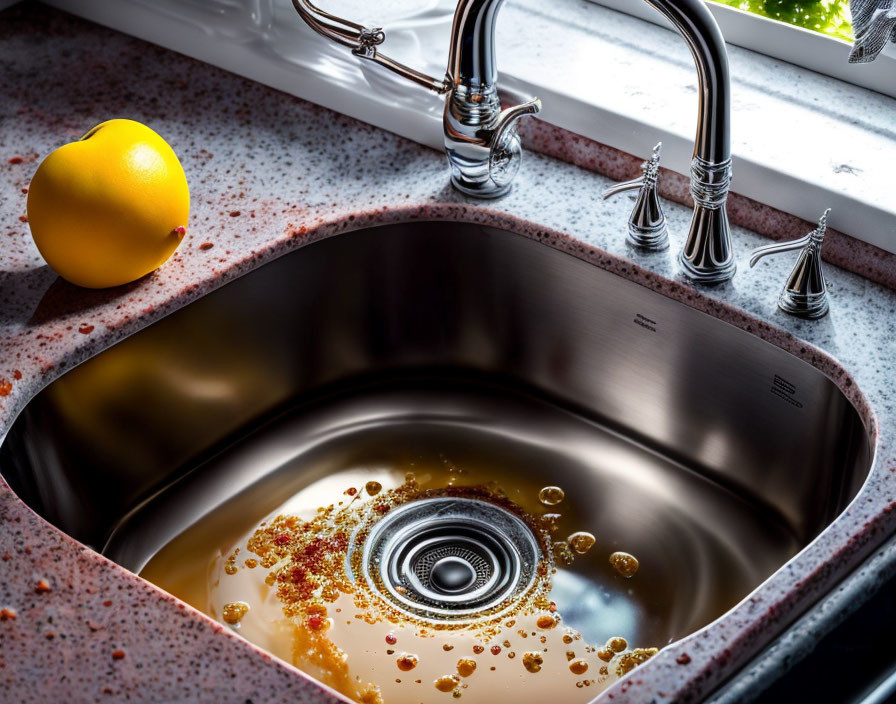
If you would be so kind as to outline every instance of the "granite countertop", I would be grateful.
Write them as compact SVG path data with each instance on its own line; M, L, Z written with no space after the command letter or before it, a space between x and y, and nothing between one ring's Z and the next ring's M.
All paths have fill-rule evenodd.
M443 155L393 135L167 51L45 8L25 3L0 15L0 68L6 78L0 126L0 438L39 388L82 360L243 273L317 239L370 224L423 219L453 219L490 224L531 236L726 320L784 348L827 372L860 410L877 449L874 469L858 497L831 527L721 621L669 647L603 695L615 701L667 701L700 698L782 626L852 569L893 529L896 494L896 410L891 371L896 361L896 292L834 267L826 268L832 291L831 315L815 323L793 319L776 310L775 299L792 262L780 257L752 270L746 266L749 250L769 241L737 226L733 234L739 270L732 283L698 292L678 279L675 258L691 215L685 207L666 203L673 248L662 255L636 255L623 244L628 205L624 199L601 201L597 194L609 181L587 170L529 153L513 193L495 202L474 202L449 188ZM206 617L62 534L37 516L0 481L0 689L10 700L321 701L330 696L297 670L265 654ZM162 135L181 157L191 188L192 210L186 239L171 260L158 271L130 285L105 291L80 290L62 281L44 264L31 240L25 216L26 190L41 157L103 120L123 116L146 123Z

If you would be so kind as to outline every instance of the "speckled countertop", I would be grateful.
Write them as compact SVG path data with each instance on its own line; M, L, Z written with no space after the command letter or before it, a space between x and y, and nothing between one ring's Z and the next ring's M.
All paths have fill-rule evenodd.
M876 444L876 466L859 496L828 530L721 621L673 645L603 695L615 701L667 701L699 698L873 549L894 526L891 508L896 500L896 413L892 374L896 357L896 292L829 266L833 310L819 322L797 321L777 311L774 300L792 262L780 257L752 271L745 265L749 250L768 241L742 228L733 228L739 273L729 285L697 293L678 279L674 258L690 218L686 207L667 204L673 249L660 255L636 255L625 248L623 235L628 206L623 198L603 203L596 195L608 180L567 163L529 154L514 192L495 203L471 202L448 188L442 154L167 51L30 4L0 14L0 70L5 78L0 116L0 438L18 412L41 387L78 362L252 268L321 237L368 224L430 218L483 222L532 236L755 333L818 366L835 380L861 411ZM207 618L75 542L41 520L0 481L0 701L324 701L328 696L293 668L271 658ZM109 291L83 291L58 280L33 247L25 218L25 191L41 157L112 116L133 118L157 129L181 157L193 194L187 240L167 265L136 283Z

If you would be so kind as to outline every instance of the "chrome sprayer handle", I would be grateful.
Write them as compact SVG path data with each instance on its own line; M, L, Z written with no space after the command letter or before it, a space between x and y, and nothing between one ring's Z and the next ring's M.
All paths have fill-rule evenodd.
M293 5L300 17L316 32L333 41L351 48L353 54L361 58L372 61L409 80L440 95L449 92L450 86L447 77L439 80L391 59L378 51L377 47L385 41L386 36L383 28L367 28L360 24L336 16L320 9L307 0L292 0Z

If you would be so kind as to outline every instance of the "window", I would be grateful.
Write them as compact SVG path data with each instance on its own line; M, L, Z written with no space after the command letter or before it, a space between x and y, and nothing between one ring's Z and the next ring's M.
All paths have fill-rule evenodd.
M817 32L840 39L851 42L853 38L848 0L714 0L715 2Z
M848 0L711 0L707 3L719 25L727 43L748 49L894 97L896 97L896 47L890 44L874 62L865 64L848 64L852 40L852 30L849 21ZM672 27L656 10L640 0L590 0L596 3L662 26ZM779 20L775 14L781 14L781 20L798 19L797 25Z

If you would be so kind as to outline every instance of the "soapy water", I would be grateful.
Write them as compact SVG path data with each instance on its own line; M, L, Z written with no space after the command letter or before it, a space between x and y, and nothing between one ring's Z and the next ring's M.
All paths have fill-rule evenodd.
M549 696L556 703L587 701L655 653L657 649L630 649L624 638L615 637L602 644L589 643L563 620L563 605L551 600L551 586L558 569L590 551L596 538L582 530L565 537L557 535L564 497L562 487L542 487L530 513L509 499L498 484L463 485L463 472L449 465L448 481L419 483L413 472L396 481L395 472L336 488L335 481L324 482L330 491L302 492L212 560L208 572L207 611L248 639L358 702L413 703L451 697L473 703L509 700L538 701ZM405 506L436 499L458 498L492 504L524 521L539 545L541 557L526 587L476 617L448 620L407 612L400 604L383 597L384 591L364 568L364 543L379 523ZM321 499L327 492L332 500L322 505Z

